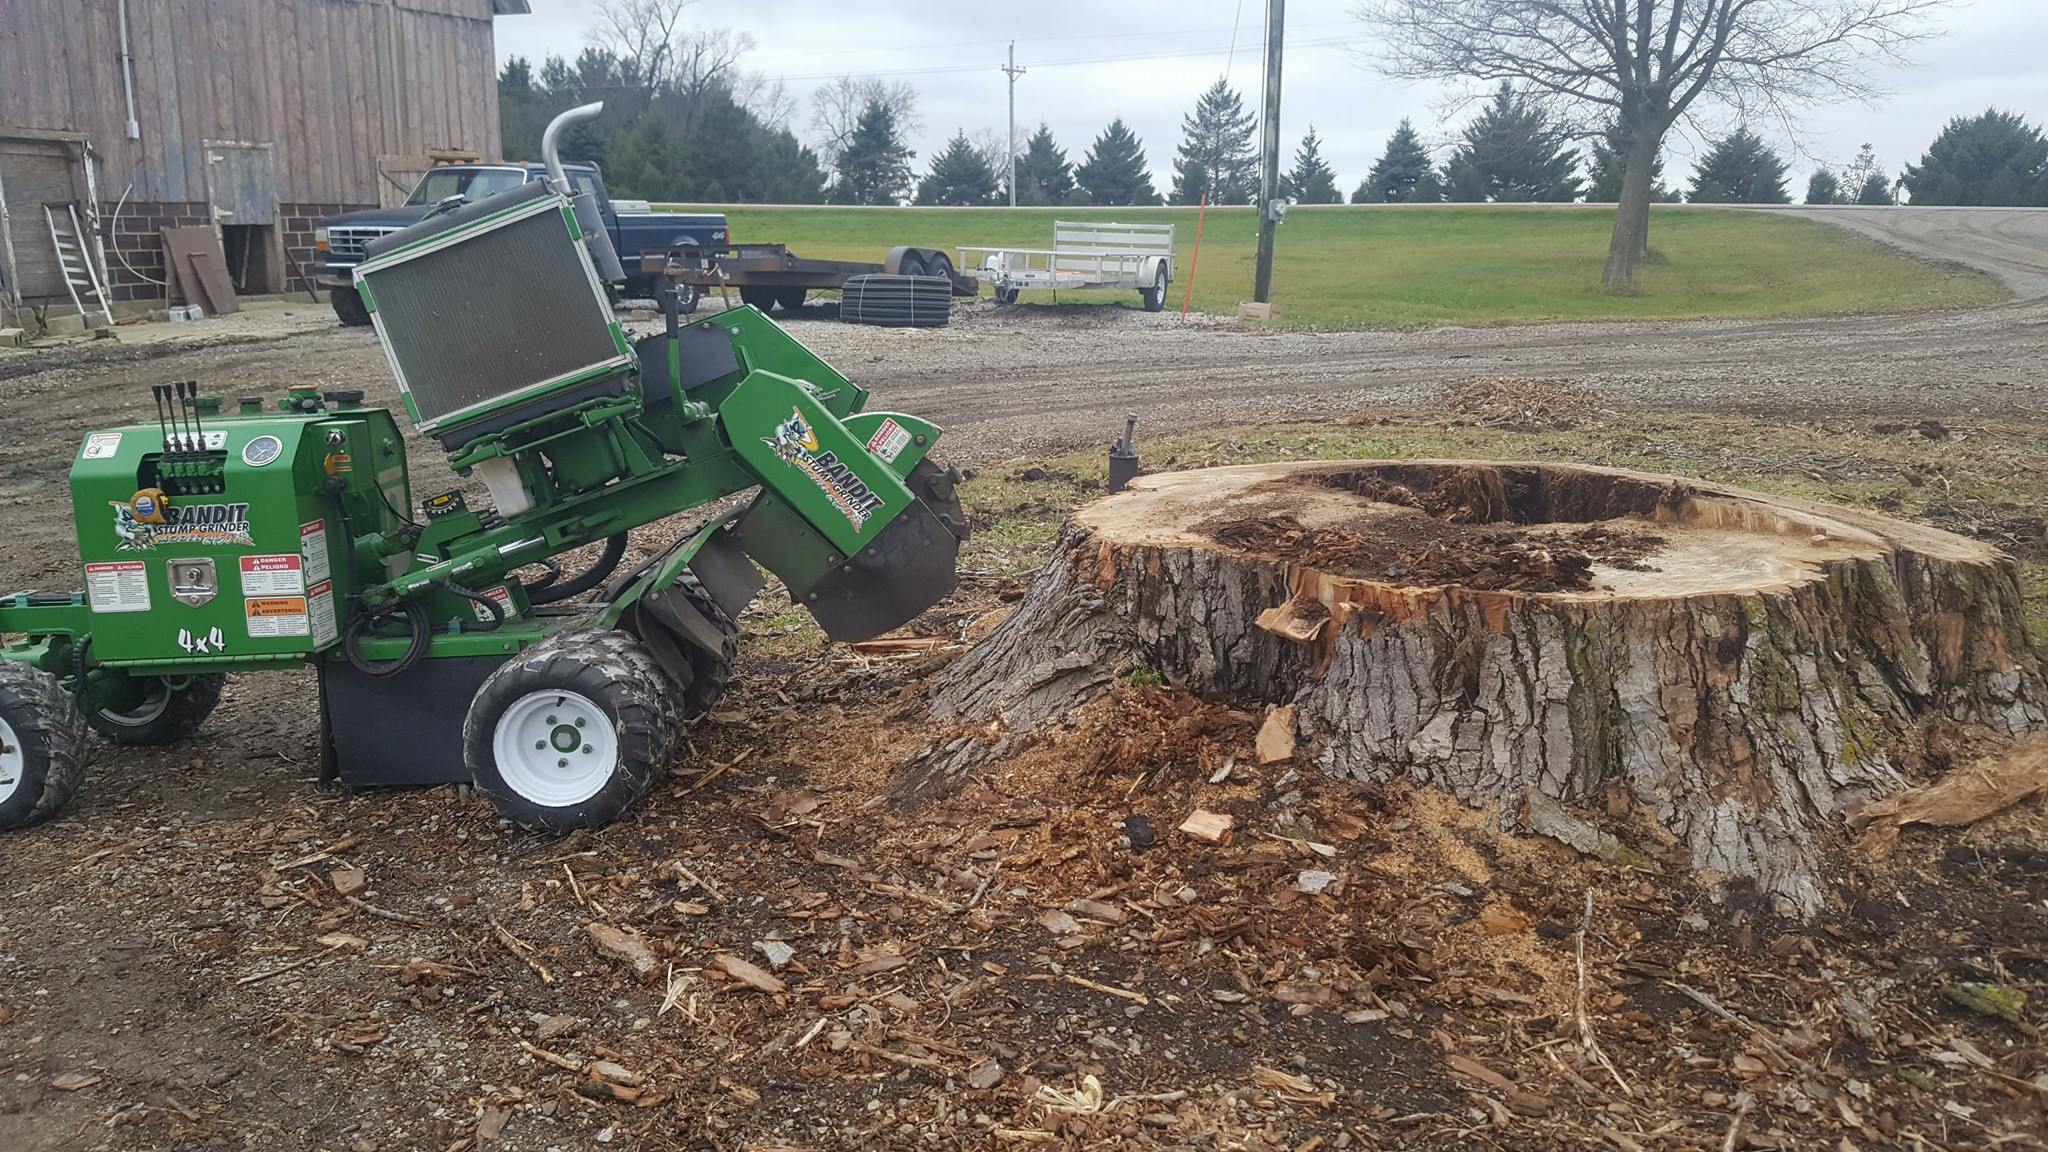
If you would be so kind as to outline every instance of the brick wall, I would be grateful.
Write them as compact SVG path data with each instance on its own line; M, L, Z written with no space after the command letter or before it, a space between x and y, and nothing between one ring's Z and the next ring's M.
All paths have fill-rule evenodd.
M164 300L167 288L143 278L168 281L160 229L210 222L205 203L158 202L129 202L122 206L119 221L114 221L115 202L101 203L102 227L112 226L106 253L110 294L115 302Z
M300 269L307 279L316 275L319 258L314 249L313 229L323 221L341 214L378 206L332 203L301 203L279 205L279 220L283 228L283 239L290 256L284 267L286 293L303 292L310 286L306 279L301 279Z
M115 302L164 301L167 289L144 278L167 281L160 229L210 223L206 204L198 203L130 201L122 207L119 222L110 235L107 256L110 292ZM314 249L313 228L327 218L376 205L351 205L336 203L279 204L277 219L290 255L283 268L286 293L303 292L310 286L307 279L316 274L318 260ZM114 201L101 204L103 227L113 222Z

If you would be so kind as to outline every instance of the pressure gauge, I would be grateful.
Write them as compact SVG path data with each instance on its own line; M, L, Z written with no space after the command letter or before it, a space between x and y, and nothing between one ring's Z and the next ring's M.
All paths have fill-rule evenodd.
M282 442L277 436L265 434L254 438L247 443L242 451L242 459L245 465L252 467L261 467L271 464L282 455Z

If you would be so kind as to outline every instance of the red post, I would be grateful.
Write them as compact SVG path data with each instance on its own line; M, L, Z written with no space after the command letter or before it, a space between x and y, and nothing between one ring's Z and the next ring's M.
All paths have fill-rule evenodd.
M1198 265L1203 226L1205 219L1207 199L1206 191L1199 202L1197 228L1194 249L1191 259L1181 318L1184 324L1187 317Z

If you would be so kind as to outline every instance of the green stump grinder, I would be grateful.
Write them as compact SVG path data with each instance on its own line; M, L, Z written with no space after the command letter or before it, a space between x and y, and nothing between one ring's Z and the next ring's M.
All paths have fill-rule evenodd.
M671 298L666 331L633 343L613 316L606 287L624 278L589 195L575 196L555 154L560 130L602 108L587 104L550 123L542 143L551 178L474 203L448 202L430 219L374 243L355 274L414 427L488 493L488 503L451 490L414 504L403 436L392 411L364 405L361 393L289 387L280 398L224 402L184 383L156 387L156 420L88 434L69 473L84 590L0 596L0 830L54 815L80 784L91 729L114 744L161 745L191 738L218 701L227 675L311 664L319 682L323 775L357 786L473 782L508 820L553 832L609 823L645 793L668 762L682 724L710 710L728 680L740 612L772 572L835 640L864 640L907 622L951 591L965 524L951 474L930 459L940 429L911 415L865 411L867 395L750 306L682 324ZM751 499L638 566L621 571L631 530L752 491ZM602 545L587 571L564 577L557 556Z

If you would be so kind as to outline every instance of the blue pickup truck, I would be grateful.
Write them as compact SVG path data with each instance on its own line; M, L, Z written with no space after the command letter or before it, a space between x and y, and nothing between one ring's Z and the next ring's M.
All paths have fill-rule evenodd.
M459 196L473 202L545 177L545 168L538 164L505 163L501 164L447 164L427 170L401 206L353 212L324 221L314 232L318 283L329 291L334 312L345 326L369 325L370 317L353 287L352 272L369 241L412 225L450 197ZM563 167L576 192L593 191L628 277L622 296L651 296L660 277L642 272L642 257L725 248L729 242L726 218L721 214L651 213L643 202L613 202L607 195L600 171L593 166L570 164Z

